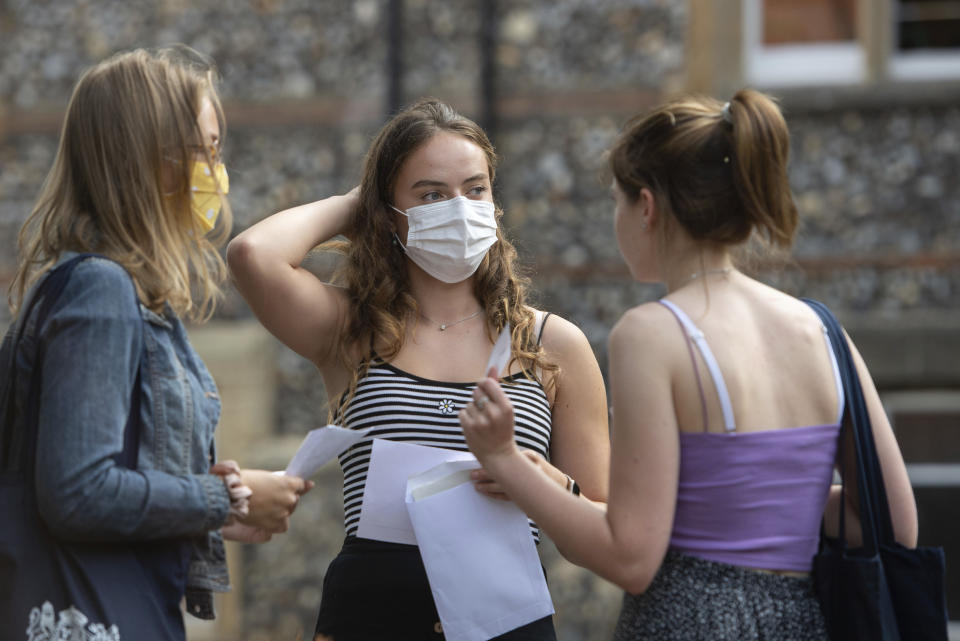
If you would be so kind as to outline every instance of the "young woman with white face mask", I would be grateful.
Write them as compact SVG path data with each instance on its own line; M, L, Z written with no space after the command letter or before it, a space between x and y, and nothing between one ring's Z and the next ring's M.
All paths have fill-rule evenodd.
M580 492L580 500L606 501L609 448L605 391L597 362L583 333L571 323L527 306L527 282L515 273L515 249L503 236L491 190L497 158L484 132L474 123L437 101L421 101L395 117L383 127L367 154L361 184L351 192L279 212L242 233L228 247L228 261L239 289L264 325L283 342L319 367L337 424L353 429L373 428L367 436L343 455L346 542L325 575L316 639L441 639L443 634L417 547L360 539L356 533L373 438L398 439L417 444L467 451L456 413L470 402L475 383L482 378L495 339L509 321L512 359L500 376L507 394L518 404L517 444L560 487ZM347 237L341 287L322 281L300 266L307 252L339 235ZM550 617L508 633L504 639L555 639ZM474 475L477 490L498 498L508 498L481 470Z

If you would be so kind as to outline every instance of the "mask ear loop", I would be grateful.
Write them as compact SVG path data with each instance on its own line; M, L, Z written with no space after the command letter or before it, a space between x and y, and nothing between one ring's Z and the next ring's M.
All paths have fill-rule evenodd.
M406 254L406 248L403 244L399 239L397 232L395 231L393 234L392 245L400 247L402 251ZM389 207L398 213L409 218L409 216L407 213L388 203Z

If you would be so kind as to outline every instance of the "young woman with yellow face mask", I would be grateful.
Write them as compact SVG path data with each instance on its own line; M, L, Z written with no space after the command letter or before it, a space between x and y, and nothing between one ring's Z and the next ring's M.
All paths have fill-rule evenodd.
M185 595L189 613L213 619L210 591L229 589L221 533L245 540L264 540L287 529L288 519L309 482L217 461L213 438L221 410L216 385L189 341L179 317L203 320L210 315L226 270L216 248L229 236L231 221L224 197L230 187L218 152L225 126L210 64L195 52L180 48L123 53L93 67L81 77L68 106L58 152L37 203L20 234L20 259L9 297L16 318L0 353L1 429L0 437L0 638L35 638L48 620L113 639L181 640L185 635L179 606Z

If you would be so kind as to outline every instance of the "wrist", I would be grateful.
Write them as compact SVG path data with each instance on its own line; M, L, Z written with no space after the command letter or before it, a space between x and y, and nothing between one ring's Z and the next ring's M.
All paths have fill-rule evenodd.
M334 236L339 235L349 238L352 230L357 209L360 203L358 194L353 191L333 197L331 198L336 201L336 210L338 214L337 230Z
M580 488L578 484L572 477L567 474L564 474L566 481L566 490L572 494L576 496L580 496L581 492Z
M495 476L497 472L503 471L522 463L523 457L520 450L516 447L515 443L511 443L510 446L498 451L487 454L480 461L484 468L489 471Z
M213 473L220 477L228 494L230 501L229 510L225 524L229 525L248 516L249 512L249 500L253 493L251 489L242 482L240 469L234 461L229 461L215 466Z

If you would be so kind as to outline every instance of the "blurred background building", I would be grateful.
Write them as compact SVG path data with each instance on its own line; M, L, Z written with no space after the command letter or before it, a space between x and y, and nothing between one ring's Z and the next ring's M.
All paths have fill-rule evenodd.
M604 369L606 333L624 310L663 294L657 287L633 284L617 253L603 153L627 118L669 95L692 90L725 99L742 86L755 86L780 96L792 133L791 179L803 221L793 257L778 263L745 259L745 269L792 293L819 298L838 311L875 376L910 468L919 503L921 543L945 545L951 566L960 561L960 189L960 0L8 0L0 2L0 283L8 285L15 262L16 237L52 161L63 112L73 84L85 67L118 50L184 41L219 62L228 126L226 152L237 231L282 208L348 190L358 181L362 153L389 113L425 94L444 99L486 126L503 159L495 188L509 228L544 306L572 320L585 330ZM222 454L248 465L281 469L307 429L326 423L326 398L315 368L267 336L232 289L213 322L190 332L223 391L224 413L219 440ZM320 472L317 488L304 498L289 533L263 546L230 547L235 590L219 600L220 618L215 624L188 622L190 640L291 640L311 636L324 570L343 540L339 468L334 464ZM617 588L560 559L547 541L542 547L563 640L609 639L621 598ZM960 620L960 572L948 572L950 609ZM328 256L310 262L323 275L334 265Z

